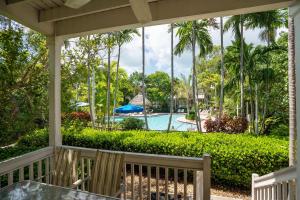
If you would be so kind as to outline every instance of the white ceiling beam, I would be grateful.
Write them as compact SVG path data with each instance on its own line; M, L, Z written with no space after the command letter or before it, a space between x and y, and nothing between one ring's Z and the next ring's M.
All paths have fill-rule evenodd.
M150 7L153 19L153 24L151 21L150 25L169 23L191 20L209 18L242 14L264 11L277 9L287 7L292 4L294 0L233 0L222 0L222 2L219 0L162 0L160 1L155 1L150 3Z
M219 0L161 0L157 1L149 2L149 6L152 14L152 21L147 23L142 23L136 19L135 15L130 7L126 7L88 15L59 21L55 23L55 28L57 36L73 37L91 33L116 31L127 28L135 28L143 25L147 26L172 23L187 20L194 20L204 18L210 18L214 17L248 13L276 9L286 7L294 1L288 0L243 0L245 1L237 0L224 0L221 4Z
M152 17L150 8L148 3L147 0L129 0L131 7L138 21L143 24L144 23L146 23L152 21Z
M112 9L120 8L122 7L129 6L129 4L128 0L94 0L89 3L78 9L74 9L63 6L46 10L42 10L40 11L39 20L40 22L57 21L69 18L76 17L84 15L93 14L93 13L106 11Z
M46 35L53 35L54 33L53 23L39 23L38 20L38 11L31 6L27 4L21 4L7 5L5 0L0 0L0 15L3 15L24 25L30 28Z
M102 12L92 14L63 20L55 22L55 34L58 36L75 37L83 34L101 33L115 31L126 28L136 28L140 26L140 24L137 20L130 6L125 7Z

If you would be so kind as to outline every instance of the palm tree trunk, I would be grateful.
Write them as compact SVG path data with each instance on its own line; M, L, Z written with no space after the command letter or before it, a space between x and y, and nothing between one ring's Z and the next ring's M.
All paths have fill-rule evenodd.
M195 21L193 21L193 27L192 46L192 55L193 65L192 82L193 99L195 111L195 116L197 131L200 132L200 129L198 121L198 112L199 112L197 103L196 98L196 64L195 47L196 40L195 35Z
M75 86L76 94L76 101L75 99L76 105L75 103L76 106L75 108L77 113L78 110L78 108L77 104L79 100L78 88L78 84L77 82Z
M254 122L253 118L254 120L253 113L254 113L253 106L253 99L252 88L251 83L251 79L249 76L249 86L250 100L249 105L250 103L250 114L249 112L250 119L250 123L249 121L250 127L249 125L250 129L250 131L251 133L254 129L254 123L252 122Z
M115 123L115 110L117 101L116 97L117 95L118 87L119 71L120 55L121 45L118 45L118 55L117 62L116 77L115 88L114 92L114 96L113 99L114 97L113 113L113 123Z
M198 105L198 96L199 98L198 91L198 85L197 76L196 74L195 76L195 84L196 98L197 96L196 101L196 109L199 110ZM198 112L196 116L197 117L196 122L196 123L200 124L198 125L199 127L199 131L202 132L201 119L200 113ZM194 72L197 74L197 70Z
M256 82L255 84L255 134L259 135L258 134L259 132L258 129L258 87Z
M92 108L93 118L94 124L97 119L96 112L95 103L96 105L95 100L95 92L96 94L95 88L96 84L95 86L95 70L93 67L92 72L92 78L91 76L92 80L91 78L92 83L91 81L92 91Z
M219 118L221 118L223 114L223 109L224 93L224 52L223 35L224 32L223 27L223 17L220 17L220 28L221 44L221 80L220 97L220 101L219 114Z
M240 41L241 41L240 46L240 79L240 110L241 108L240 115L242 117L244 117L244 79L243 81L244 77L243 71L244 69L244 36L243 29L244 31L243 24L243 17L244 16L240 15L241 32L241 36Z
M108 47L108 60L107 77L107 94L106 103L107 109L106 107L107 117L107 129L110 130L110 86L111 76L110 72L111 64L111 50L110 37L111 37L109 32L108 37L109 42Z
M269 99L270 88L269 79L269 59L267 62L267 69L266 86L266 93L264 102L262 118L261 127L261 131L264 132L265 130L265 121L267 114L268 109L267 104L267 103ZM270 44L270 34L268 31L267 40L267 45L269 48Z
M170 113L168 127L167 131L169 132L170 130L172 120L173 108L174 110L173 106L174 90L174 70L173 55L174 55L173 52L173 24L171 24L171 87L170 104Z
M289 55L288 53L289 59L288 71L289 83L289 165L295 165L296 159L296 140L297 136L296 127L296 90L295 59L295 33L294 20L292 16L289 16L288 20L289 26L288 24L289 29L288 34L288 43Z
M89 48L88 51L87 59L88 75L88 99L90 114L91 121L92 123L92 127L95 128L95 123L94 112L92 96L92 91L91 76L91 72L92 70L90 64L90 47L87 48ZM90 36L88 36L88 41L90 41Z
M144 113L145 122L146 130L150 129L149 128L148 126L147 115L146 104L145 100L146 96L145 98L146 91L145 86L145 31L143 26L142 29L142 87L143 101L143 105L144 109L143 113Z

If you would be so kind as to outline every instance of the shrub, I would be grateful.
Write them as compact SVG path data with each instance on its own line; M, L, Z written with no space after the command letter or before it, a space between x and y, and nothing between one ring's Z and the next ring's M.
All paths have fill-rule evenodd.
M34 147L26 147L28 146L21 147L17 146L14 146L10 147L0 148L0 161L8 159L13 157L20 156L20 155L28 153L33 151L39 149L39 148L32 146Z
M90 114L87 112L80 111L82 112L78 112L64 113L62 116L63 120L77 120L86 121L90 121L91 117L90 119Z
M211 118L206 120L204 124L204 128L205 128L207 132L216 132L235 133L243 133L247 130L248 124L247 119L240 117L232 117L225 115L220 118L215 118L217 119L213 120Z
M201 157L205 153L211 154L212 160L212 179L213 183L231 187L250 188L251 182L251 173L257 173L261 175L266 174L284 167L288 166L288 141L278 139L265 136L256 136L248 134L240 134L236 135L221 133L202 134L191 132L180 132L164 133L156 131L102 131L91 129L85 129L80 132L69 131L63 130L63 144L67 145L111 150L171 155ZM24 144L30 144L33 138L27 136L22 139ZM46 136L37 135L33 137L42 142ZM42 139L35 138L42 137ZM29 140L26 142L23 140Z
M190 112L186 114L185 118L189 120L195 120L196 118L196 113L194 111L190 111Z
M143 129L144 125L145 124L143 120L131 117L130 117L123 119L120 123L120 124L123 130L139 130Z
M25 136L20 138L17 143L17 146L22 147L29 147L42 148L48 146L49 142L48 130L46 129L38 129L40 130L35 130L35 131Z
M271 129L270 134L276 136L289 136L289 129L288 125L283 124L279 124L279 125Z

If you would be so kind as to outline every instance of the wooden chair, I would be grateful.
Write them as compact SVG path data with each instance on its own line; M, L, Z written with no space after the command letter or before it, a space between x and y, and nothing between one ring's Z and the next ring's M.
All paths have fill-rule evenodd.
M75 188L79 185L77 185L78 170L77 172L78 167L78 163L80 159L81 152L79 151L78 151L60 147L55 149L55 151L53 161L53 169L48 173L43 176L36 179L36 181L40 181L43 177L49 176L50 178L50 183L58 186Z
M55 151L54 164L54 168L52 174L52 178L51 183L54 185L65 187L74 187L73 183L77 181L78 173L77 168L78 170L78 165L80 158L80 156L81 152L79 151L68 149L63 148L59 148Z
M95 160L89 184L89 191L95 193L108 196L117 197L122 193L124 185L121 182L122 171L124 158L124 154L120 153L105 152L97 151Z

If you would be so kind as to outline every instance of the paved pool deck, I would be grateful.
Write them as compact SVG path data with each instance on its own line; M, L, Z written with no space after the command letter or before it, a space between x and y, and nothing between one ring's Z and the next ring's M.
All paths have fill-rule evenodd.
M241 199L228 197L224 197L220 196L211 195L211 200L243 200Z

